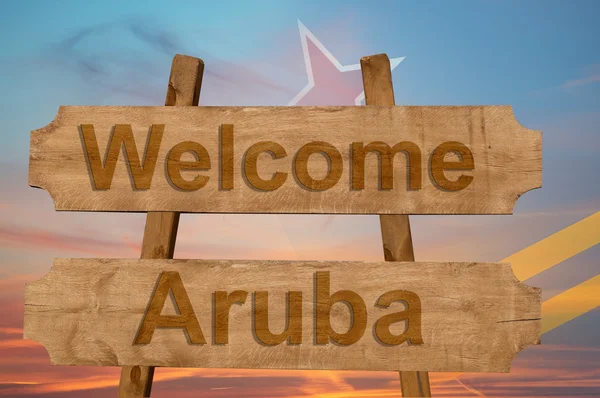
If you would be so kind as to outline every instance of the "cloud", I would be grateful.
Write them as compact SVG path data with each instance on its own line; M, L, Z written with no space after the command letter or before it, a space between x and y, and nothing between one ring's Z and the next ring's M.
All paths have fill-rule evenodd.
M203 103L222 103L230 105L239 99L253 101L257 98L273 98L273 93L290 98L296 93L284 83L276 81L269 76L246 66L250 60L242 64L220 58L198 46L202 41L191 35L165 27L158 21L146 17L132 16L105 23L91 25L73 32L62 40L48 47L41 57L32 63L30 59L26 64L54 66L54 72L73 71L84 84L103 90L103 101L112 96L125 96L149 105L158 105L163 101L166 91L168 72L165 67L170 64L173 56L179 53L198 57L204 60L205 66L202 93ZM86 98L90 98L94 91L87 90ZM73 82L72 73L67 80Z
M594 64L586 67L584 72L584 76L574 79L568 80L560 86L564 89L571 89L588 85L600 82L600 64Z
M219 215L202 215L196 217L184 216L179 228L175 254L175 258L196 258L207 259L216 258L239 259L304 259L377 260L380 256L363 247L364 235L345 239L324 236L318 245L313 241L299 242L292 245L287 232L275 216L252 216L240 215L223 217ZM60 257L81 256L138 258L141 251L141 240L144 227L137 222L125 223L121 215L96 215L99 217L84 217L87 221L85 228L75 225L71 229L65 213L52 214L52 218L57 217L58 230L47 224L37 225L0 225L0 247L25 253L35 247L37 253L43 252L56 254ZM60 217L64 217L64 224L58 224Z
M600 64L594 64L583 67L579 77L568 79L561 83L557 83L551 86L531 90L528 94L529 97L538 100L546 101L551 98L555 99L559 98L560 94L565 92L572 93L576 91L600 82ZM552 115L548 115L547 111L544 108L544 119L552 118ZM573 139L572 134L570 134L570 138Z
M105 255L113 252L113 256L126 253L136 255L139 251L139 245L133 248L124 240L117 240L109 236L103 237L87 237L76 234L70 234L38 228L14 227L10 229L4 226L0 226L0 246L15 248L28 248L35 247L39 250L41 248L59 249L78 252L93 255Z

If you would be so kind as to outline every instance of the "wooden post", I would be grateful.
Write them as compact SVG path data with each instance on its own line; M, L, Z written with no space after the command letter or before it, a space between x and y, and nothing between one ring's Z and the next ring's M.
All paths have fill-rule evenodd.
M361 58L361 66L366 105L394 106L395 104L390 62L386 53ZM409 219L408 215L380 215L380 221L385 261L415 261L414 256ZM401 388L403 397L431 397L428 372L418 372L414 371L406 372L400 371Z
M197 58L177 54L173 59L165 102L165 106L197 106L199 102L199 97L204 67L203 61ZM180 212L148 212L146 221L141 254L141 259L168 259L173 257ZM144 366L124 366L121 371L119 390L119 397L149 397L151 390L154 371L154 367Z

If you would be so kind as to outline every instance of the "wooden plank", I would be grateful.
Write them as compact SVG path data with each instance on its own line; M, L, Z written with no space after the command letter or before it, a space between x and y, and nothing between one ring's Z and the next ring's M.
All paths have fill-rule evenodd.
M510 214L517 198L526 191L541 186L541 133L523 127L516 121L510 106L411 107L367 106L357 107L62 107L52 124L31 133L29 184L48 190L58 210L112 211L162 211L234 213L457 214ZM129 152L127 165L120 151L120 138ZM408 152L411 156L392 156L395 150ZM107 152L109 139L113 134L113 144ZM462 150L462 159L454 152Z
M40 280L26 286L25 299L24 336L44 344L54 365L127 365L224 368L324 369L495 372L507 372L516 353L528 345L538 343L540 332L540 290L517 281L508 263L453 263L313 261L271 261L91 259L56 259L50 272ZM353 305L341 305L340 299Z
M201 59L177 54L173 59L165 102L165 106L198 106L199 98L204 66ZM173 257L180 214L176 212L149 212L147 216L142 246L141 259L168 259ZM121 370L119 389L119 397L125 398L134 397L149 397L153 380L154 366L139 366L124 366Z
M390 62L387 54L379 54L374 56L362 57L361 66L366 105L395 106L395 102ZM385 261L415 261L409 219L409 215L380 215L380 224L382 236L384 255ZM405 372L400 371L402 397L431 397L428 373L419 371Z

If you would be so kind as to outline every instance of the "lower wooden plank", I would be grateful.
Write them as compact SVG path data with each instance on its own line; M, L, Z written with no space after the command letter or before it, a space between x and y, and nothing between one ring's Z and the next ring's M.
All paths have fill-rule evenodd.
M540 290L517 281L508 263L329 262L88 259L56 259L49 275L26 286L24 336L39 342L48 350L53 365L124 365L226 368L316 369L508 372L513 358L523 347L540 342Z

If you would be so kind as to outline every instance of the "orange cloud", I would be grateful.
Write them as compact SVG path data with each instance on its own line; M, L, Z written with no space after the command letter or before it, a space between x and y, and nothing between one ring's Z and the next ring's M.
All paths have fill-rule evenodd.
M15 227L10 229L6 227L0 227L0 244L7 245L12 248L20 248L27 249L34 247L38 250L42 248L58 249L79 252L99 256L108 253L122 253L130 251L130 247L122 241L111 239L94 238L73 234L68 234L36 228Z

